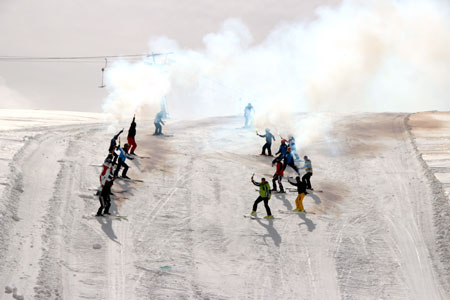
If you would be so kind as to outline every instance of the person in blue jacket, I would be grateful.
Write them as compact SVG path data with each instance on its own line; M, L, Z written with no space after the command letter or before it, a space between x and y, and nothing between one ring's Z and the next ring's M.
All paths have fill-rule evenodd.
M118 163L118 164L115 171L114 176L115 177L117 178L120 171L121 167L124 167L124 169L122 173L122 178L124 178L131 179L127 176L127 172L129 168L129 167L125 162L127 158L132 160L133 158L128 155L128 151L129 145L127 144L125 144L123 149L122 149L119 144L118 147L117 147L120 152Z
M270 129L265 129L265 134L263 135L258 134L258 132L256 132L257 135L266 139L266 142L263 146L261 155L266 155L266 148L268 151L268 155L271 156L272 156L271 148L272 142L272 140L275 141L275 137L273 135L270 131Z
M158 113L157 113L155 117L154 123L155 127L155 131L154 135L161 135L162 133L162 125L166 125L165 124L162 119L163 117L163 113L162 111Z
M299 155L297 152L295 138L293 136L289 136L289 147L291 148L291 152L294 154L295 158L295 160L300 160L300 156Z
M287 152L288 146L285 139L282 139L281 142L278 152L275 154L278 155L273 162L273 165L276 161L277 160L282 160L285 156Z
M300 172L298 168L295 164L294 157L291 151L291 149L292 148L288 147L287 152L284 158L284 171L288 165L289 166L293 169L294 169L296 173L300 176Z
M248 104L245 108L244 112L245 122L244 128L247 128L252 127L254 113L254 109L251 103L248 103Z

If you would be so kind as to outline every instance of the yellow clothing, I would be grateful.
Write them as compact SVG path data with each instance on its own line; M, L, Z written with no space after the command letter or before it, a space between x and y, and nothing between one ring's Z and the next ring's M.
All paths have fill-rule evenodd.
M304 196L305 198L305 193L300 193L296 199L296 208L302 211L304 211L303 202Z

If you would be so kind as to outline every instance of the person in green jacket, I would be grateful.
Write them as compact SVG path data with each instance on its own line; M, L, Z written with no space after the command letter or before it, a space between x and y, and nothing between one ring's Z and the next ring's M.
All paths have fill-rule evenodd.
M271 188L268 182L263 178L262 177L261 182L255 182L252 175L251 179L252 183L256 186L259 186L259 196L255 201L253 205L253 209L251 213L252 216L256 215L256 213L257 207L260 202L264 201L264 205L267 213L267 216L264 218L273 219L270 208L268 204L268 202L271 197Z

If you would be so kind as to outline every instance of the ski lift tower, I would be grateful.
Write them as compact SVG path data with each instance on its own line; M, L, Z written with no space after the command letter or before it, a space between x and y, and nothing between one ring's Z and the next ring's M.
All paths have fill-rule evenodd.
M150 62L151 65L153 65L163 68L169 64L168 57L169 54L172 54L170 53L152 53L148 55L148 57L152 56L152 63ZM167 106L167 102L166 97L165 95L161 97L160 102L160 108L163 115L163 118L168 118ZM164 56L164 61L160 63L157 62L156 57L158 57L159 56Z

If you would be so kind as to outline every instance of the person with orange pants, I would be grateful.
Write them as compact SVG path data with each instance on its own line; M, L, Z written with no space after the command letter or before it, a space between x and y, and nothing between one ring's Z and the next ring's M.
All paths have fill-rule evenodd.
M137 147L137 145L135 141L136 129L135 114L132 121L132 122L128 131L128 134L127 141L130 146L130 154L135 155L135 153L134 152Z
M299 176L296 177L296 182L294 182L290 181L290 178L288 178L288 182L292 185L296 186L297 187L298 195L296 199L296 209L293 210L295 211L302 212L306 212L304 209L303 205L303 201L304 197L308 194L306 190L306 185L305 183L301 181Z

